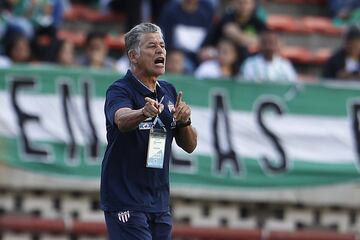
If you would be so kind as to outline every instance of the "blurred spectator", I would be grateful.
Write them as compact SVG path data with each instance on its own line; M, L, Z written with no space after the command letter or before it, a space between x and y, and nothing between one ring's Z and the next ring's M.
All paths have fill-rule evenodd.
M360 21L360 0L329 0L328 3L329 9L331 14L334 19L335 23L339 25L346 23L355 23Z
M256 55L248 58L244 63L241 70L241 78L245 80L252 81L261 82L266 81L279 82L284 81L293 82L297 81L297 75L290 61L284 58L279 55L280 41L277 35L273 32L269 31L266 31L260 34L260 52Z
M210 46L215 46L218 42L220 38L224 36L234 41L239 46L241 51L241 55L244 56L247 54L247 49L252 49L258 45L258 34L263 31L268 29L265 23L256 13L256 4L255 0L232 0L232 9L226 14L220 20L219 24L215 25L206 38L204 45L205 47L200 53L199 57L201 61L211 58L213 50Z
M230 78L236 76L238 73L239 67L238 58L239 60L238 52L234 43L230 40L225 38L220 40L218 44L217 53L217 58L213 60L209 60L202 63L195 72L195 76L200 79L205 78Z
M6 23L9 32L14 32L24 34L30 39L32 38L36 29L41 28L47 28L52 27L56 28L62 21L63 14L66 3L66 0L3 0L7 2L5 11L4 8L1 13L3 18Z
M159 20L159 26L163 29L164 37L167 48L176 48L185 52L186 56L186 68L190 71L193 69L196 62L196 54L204 40L210 28L213 21L214 11L212 4L208 1L204 0L181 0L177 1L173 1L165 5Z
M113 60L107 56L108 54L108 48L106 44L105 43L105 34L101 32L91 32L87 35L85 43L85 55L80 58L79 60L79 64L83 66L86 66L94 68L106 68L110 69L113 68Z
M20 63L27 63L31 61L31 49L29 40L23 35L17 34L12 36L8 37L5 45L5 54L8 60L11 64Z
M72 42L64 40L63 40L59 42L59 43L56 56L56 63L60 64L60 65L69 67L74 66L75 66L74 46L74 45Z
M185 73L185 58L184 54L181 50L177 49L172 49L167 52L166 63L166 73L175 74L176 74L180 75Z
M344 41L343 46L334 53L328 60L325 64L323 70L322 76L327 79L355 80L360 80L360 30L359 26L354 25L349 27L347 31L344 36Z
M125 54L122 56L116 61L114 66L115 70L121 73L126 73L129 68L130 70L130 63L126 54Z
M69 0L52 0L54 1L53 6L53 14L52 12L53 18L53 26L57 29L63 23L64 17L64 13L70 9L71 2L70 4Z
M7 68L11 66L11 62L7 57L0 55L0 68Z
M141 22L141 8L141 4L142 0L111 0L108 5L110 11L115 13L126 14L126 27L125 31L128 31L134 26Z
M3 0L1 4L2 9L1 7L0 9L1 13L1 18L4 25L5 25L6 31L5 35L21 34L25 36L30 39L32 38L34 33L34 29L29 17L22 14L24 13L19 9L23 9L19 6L23 6L25 4L24 0L20 1L14 0Z
M132 27L141 22L147 22L151 21L153 22L157 22L158 18L161 13L164 3L165 4L170 0L110 0L108 4L109 10L115 13L126 14L126 31L129 31Z
M55 28L50 26L51 27L43 28L39 28L37 29L33 40L32 43L33 54L36 61L45 62L56 62L56 50L58 49L59 41L57 37L57 32Z

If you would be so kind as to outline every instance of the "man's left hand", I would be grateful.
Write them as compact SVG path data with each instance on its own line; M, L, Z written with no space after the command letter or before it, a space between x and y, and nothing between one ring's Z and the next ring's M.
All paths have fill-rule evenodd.
M188 121L190 118L191 114L191 110L189 106L183 101L182 100L183 93L180 91L177 97L175 107L172 112L173 112L173 116L176 122L184 123Z

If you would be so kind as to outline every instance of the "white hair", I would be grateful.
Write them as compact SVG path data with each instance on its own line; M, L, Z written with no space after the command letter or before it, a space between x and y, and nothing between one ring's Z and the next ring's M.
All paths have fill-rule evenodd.
M132 28L130 31L125 34L125 49L127 54L130 50L134 50L139 53L139 45L140 39L143 34L150 33L159 33L163 39L163 34L159 26L156 25L152 23L141 23Z

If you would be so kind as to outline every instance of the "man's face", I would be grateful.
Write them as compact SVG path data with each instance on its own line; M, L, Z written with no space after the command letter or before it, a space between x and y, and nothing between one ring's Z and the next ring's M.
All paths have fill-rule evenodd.
M165 73L166 52L164 40L159 33L147 33L142 35L140 39L139 46L139 54L137 54L134 60L136 65L140 69L148 76L153 76L157 77Z

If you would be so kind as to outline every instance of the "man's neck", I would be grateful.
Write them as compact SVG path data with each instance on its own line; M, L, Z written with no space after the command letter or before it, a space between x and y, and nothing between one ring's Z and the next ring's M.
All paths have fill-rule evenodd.
M132 72L135 77L145 86L151 91L155 93L156 87L157 78L154 76L147 76L144 72L140 71L139 71L132 69Z

